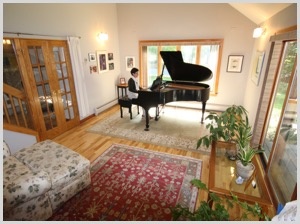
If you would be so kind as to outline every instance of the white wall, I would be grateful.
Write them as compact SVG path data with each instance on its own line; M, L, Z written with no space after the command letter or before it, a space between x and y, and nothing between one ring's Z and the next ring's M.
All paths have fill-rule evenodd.
M138 44L139 40L193 39L208 38L224 38L224 45L218 95L210 97L208 104L222 105L241 104L248 110L252 123L256 114L263 76L258 87L251 83L252 57L257 50L266 51L269 36L276 31L296 24L296 3L265 23L270 27L266 36L255 41L252 37L252 32L256 25L228 4L209 4L205 3L185 4L156 4L86 4L76 4L72 3L58 4L15 4L3 3L3 31L10 31L65 36L81 36L81 48L83 57L87 59L89 52L95 52L99 50L106 50L114 54L115 69L106 73L89 75L89 66L96 64L84 60L85 78L90 114L94 114L94 108L105 104L117 98L115 85L119 80L120 75L130 76L129 72L125 70L125 56L135 56L137 65L139 65ZM242 73L226 73L228 55L239 54L244 55ZM101 42L96 39L97 32L107 32L109 36L108 42Z
M256 25L228 4L213 4L197 3L195 4L117 4L118 23L119 27L121 65L125 62L125 56L134 56L139 67L139 53L138 44L140 40L157 40L192 39L207 39L224 38L224 50L223 48L218 96L211 96L207 104L227 105L238 104L243 104L245 94L245 90L249 72L253 46L255 41L252 37L252 32ZM244 55L244 61L241 73L230 73L226 72L228 55L235 55L233 54ZM121 72L129 78L130 74L126 71L124 66L121 66Z
M266 29L266 33L256 40L253 50L253 55L255 55L256 51L261 51L265 52L264 64L262 68L261 76L258 87L252 82L251 78L251 74L252 70L250 70L248 75L247 84L245 87L245 92L244 105L247 109L249 113L249 119L251 124L254 124L259 102L260 97L262 89L263 81L265 77L266 67L266 63L268 59L270 47L269 42L270 36L275 35L275 33L281 30L297 25L297 5L293 4L280 12L260 25ZM255 62L252 61L251 64Z
M116 4L75 4L71 3L61 4L36 4L32 3L24 4L14 4L5 3L3 6L3 31L20 32L48 35L55 35L64 37L69 36L80 36L81 47L85 72L85 80L90 114L94 114L94 108L105 104L117 98L116 85L120 73L119 52L119 41ZM89 65L96 65L96 62L89 62L87 59L90 52L95 52L98 50L105 50L109 53L113 53L115 69L102 74L89 74ZM99 41L96 37L99 32L107 32L109 36L108 40L104 42ZM31 38L42 38L37 36L25 36L21 35L20 37ZM54 38L57 39L67 39L65 38Z
M36 137L31 135L20 133L4 130L3 133L3 138L9 146L11 153L12 154L16 152L25 147L28 147L32 145L37 142L37 141Z

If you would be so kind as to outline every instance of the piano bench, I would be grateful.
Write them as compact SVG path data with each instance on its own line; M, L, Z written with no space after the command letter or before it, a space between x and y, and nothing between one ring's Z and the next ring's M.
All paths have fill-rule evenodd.
M128 108L129 110L130 115L130 119L132 119L132 104L133 104L131 99L130 99L126 96L123 97L119 99L118 98L118 102L120 106L120 110L121 118L123 118L123 107ZM137 104L137 111L139 115L139 107Z

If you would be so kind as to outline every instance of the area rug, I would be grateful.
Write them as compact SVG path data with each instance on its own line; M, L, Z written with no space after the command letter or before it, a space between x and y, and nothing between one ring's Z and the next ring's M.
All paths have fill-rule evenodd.
M202 160L152 151L140 148L127 146L118 144L113 144L110 148L105 151L92 165L91 173L92 181L90 186L76 195L63 205L49 220L52 221L171 221L172 217L170 208L178 204L186 207L193 211L196 201L198 189L191 186L190 181L195 178L201 179Z
M210 151L206 147L201 147L197 149L196 145L199 138L207 134L208 132L205 124L201 124L201 120L202 110L189 109L171 106L166 106L160 114L160 117L158 121L154 119L150 120L150 131L144 131L145 125L145 120L142 116L142 112L138 115L135 106L133 109L133 119L130 118L127 108L123 108L123 118L120 117L120 111L117 112L102 121L99 122L86 131L133 140L175 148L191 151L199 151L206 152ZM155 114L155 110L153 110L149 113Z

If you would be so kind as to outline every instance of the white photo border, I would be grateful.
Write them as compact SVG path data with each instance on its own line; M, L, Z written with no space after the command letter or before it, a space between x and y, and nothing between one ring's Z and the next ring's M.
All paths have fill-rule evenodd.
M244 56L242 55L229 55L228 57L227 72L237 73L241 73L242 69L243 62Z
M135 57L131 56L126 56L125 59L126 71L130 71L134 66L135 68Z

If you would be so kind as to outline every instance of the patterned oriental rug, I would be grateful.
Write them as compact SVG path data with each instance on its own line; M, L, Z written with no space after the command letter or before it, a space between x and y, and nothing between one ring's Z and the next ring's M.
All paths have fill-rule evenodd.
M198 192L197 188L191 186L190 182L193 178L201 178L202 161L197 159L156 152L140 148L126 146L118 144L114 144L101 155L92 165L91 173L92 175L92 183L88 188L80 192L63 205L48 221L138 221L171 221L172 219L170 208L174 206L178 203L192 210L194 209Z
M201 118L202 112L198 109L189 109L171 106L166 106L160 114L160 117L158 121L154 119L150 120L150 131L144 131L145 125L145 120L142 116L142 108L140 108L140 114L137 116L136 107L133 107L133 119L131 120L127 108L123 108L123 118L120 117L120 113L119 111L91 127L88 131L100 134L129 139L132 140L175 148L197 152L201 151L207 153L211 150L203 147L196 148L197 140L208 133L206 129L206 124L201 124ZM155 114L155 110L151 107L150 114ZM209 115L207 111L205 115Z

